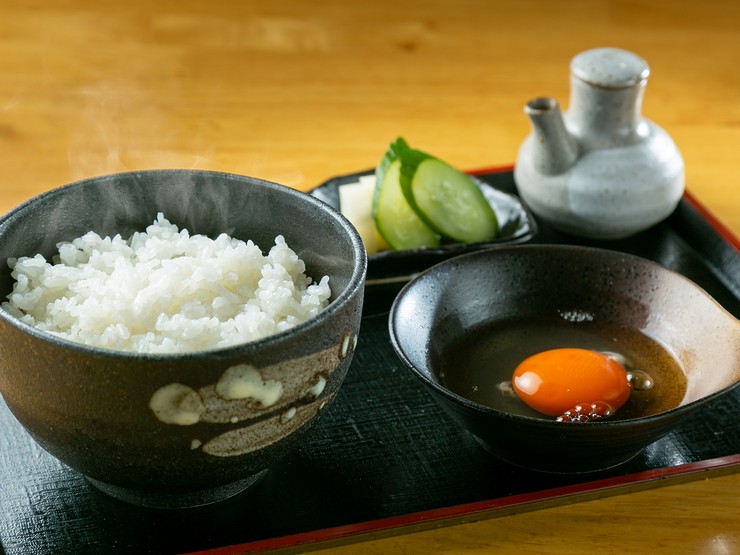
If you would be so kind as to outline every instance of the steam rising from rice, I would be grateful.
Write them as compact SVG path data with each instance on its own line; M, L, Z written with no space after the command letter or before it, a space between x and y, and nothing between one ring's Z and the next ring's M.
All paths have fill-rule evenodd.
M267 256L251 241L244 242L223 234L214 239L180 230L160 213L150 227L126 240L118 236L104 238L93 232L58 245L58 255L49 264L42 255L7 260L16 283L3 308L26 323L69 340L109 349L149 353L182 352L218 348L254 340L288 329L318 314L327 304L331 293L326 275L317 283L305 275L305 264L279 235Z

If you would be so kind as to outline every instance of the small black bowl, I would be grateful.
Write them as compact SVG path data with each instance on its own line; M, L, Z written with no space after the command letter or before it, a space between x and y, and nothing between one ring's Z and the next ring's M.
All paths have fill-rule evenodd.
M393 303L389 323L392 344L403 363L417 376L448 414L493 454L516 465L548 472L583 472L596 471L624 463L677 426L685 416L735 388L740 380L740 323L693 282L649 260L612 251L585 247L550 245L525 245L499 248L464 255L436 265L407 284ZM554 418L522 414L484 406L446 388L438 372L440 354L469 330L494 322L518 319L535 321L561 314L584 314L590 318L638 330L671 352L685 372L686 389L671 407L647 416L576 423L559 423Z

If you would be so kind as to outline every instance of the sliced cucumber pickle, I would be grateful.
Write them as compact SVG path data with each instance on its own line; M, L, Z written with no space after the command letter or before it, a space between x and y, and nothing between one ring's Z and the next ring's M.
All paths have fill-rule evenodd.
M497 237L499 226L495 213L481 191L472 178L442 161L432 157L421 158L417 155L410 162L409 166L401 169L401 186L404 194L412 208L428 227L441 235L454 241L470 243L489 241ZM406 157L401 157L402 164L406 164Z
M402 250L440 246L440 236L426 225L409 204L401 188L400 182L401 162L391 147L376 171L377 180L373 208L373 213L377 230L390 247L397 250Z

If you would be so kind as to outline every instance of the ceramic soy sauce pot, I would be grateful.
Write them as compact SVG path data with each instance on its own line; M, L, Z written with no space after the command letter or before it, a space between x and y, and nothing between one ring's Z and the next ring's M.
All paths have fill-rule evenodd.
M521 145L514 171L518 192L535 214L561 231L592 239L621 239L651 227L665 218L675 209L684 192L684 161L675 143L664 130L641 115L642 101L650 70L645 60L630 52L615 48L597 48L580 53L572 59L570 68L571 78L570 104L566 113L562 114L557 100L551 97L534 98L525 105L525 112L532 123L532 132Z

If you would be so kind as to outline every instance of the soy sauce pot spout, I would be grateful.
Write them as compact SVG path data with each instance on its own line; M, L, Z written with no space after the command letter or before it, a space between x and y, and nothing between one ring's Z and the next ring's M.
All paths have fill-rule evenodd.
M576 140L566 129L563 117L557 99L550 97L540 97L530 100L524 107L525 114L529 117L533 128L534 138L531 163L532 162L537 171L545 175L557 175L566 172L576 161L578 157L578 146Z

